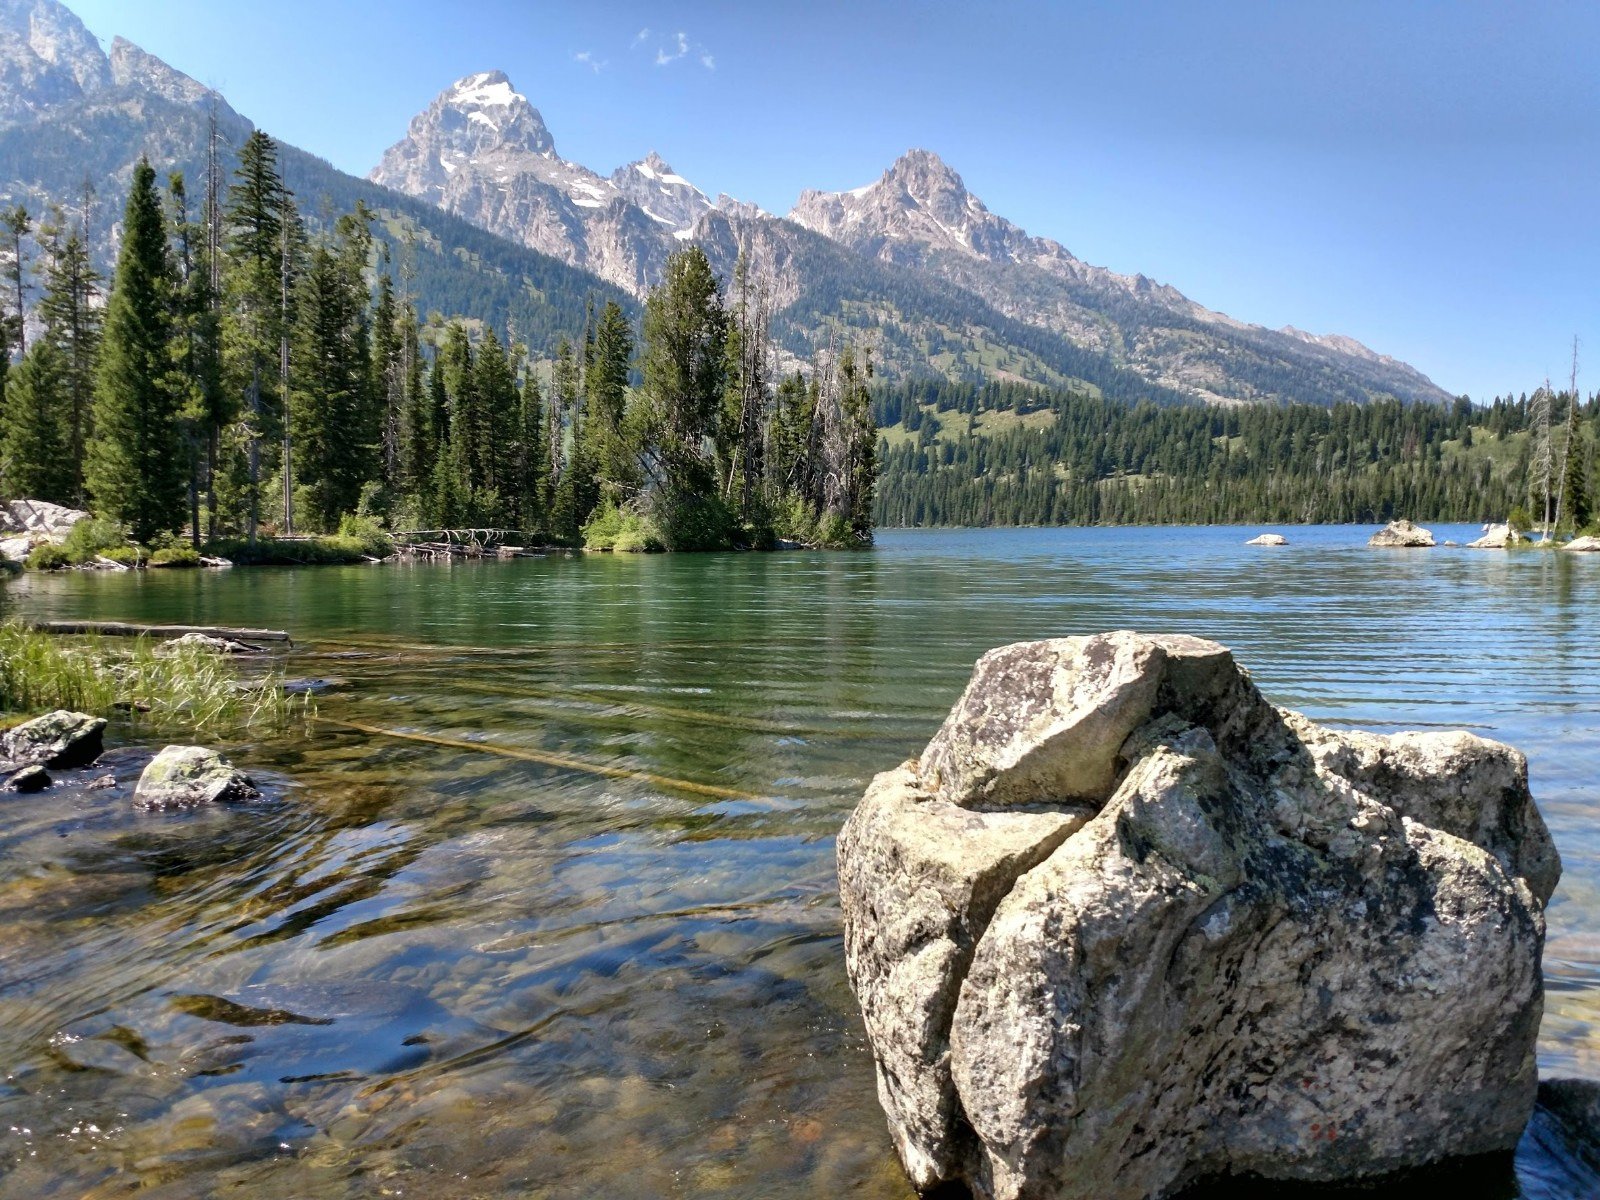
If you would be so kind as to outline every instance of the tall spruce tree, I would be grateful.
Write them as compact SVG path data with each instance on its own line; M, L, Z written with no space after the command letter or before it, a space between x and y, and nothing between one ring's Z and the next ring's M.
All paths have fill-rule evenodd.
M242 398L236 450L243 455L244 495L242 499L249 538L254 540L263 505L262 480L278 457L277 443L283 429L283 398L279 384L283 339L287 333L284 308L284 249L293 215L292 199L279 174L276 145L264 132L255 129L242 147L224 213L226 239L224 348L228 388Z
M127 524L136 540L147 541L160 532L177 529L182 522L186 472L179 418L183 395L173 375L173 349L176 327L173 311L173 274L155 174L146 158L134 169L123 225L123 238L106 312L86 473L89 491L98 510Z
M49 231L43 291L37 312L44 327L44 336L60 353L64 387L61 395L64 456L70 481L64 502L81 507L87 499L84 477L84 463L89 433L101 332L100 277L93 267L84 236L78 228L64 228L65 220L58 214Z
M608 300L599 313L586 381L586 455L595 472L600 500L616 503L630 499L638 493L640 482L637 456L630 444L624 424L634 341L625 313L616 302Z
M663 282L646 298L642 347L644 462L652 478L651 507L670 548L696 549L725 543L730 517L718 494L713 452L726 380L726 344L728 324L719 282L702 250L693 246L672 254L665 267Z
M69 382L66 361L49 339L37 341L7 378L7 403L0 421L0 493L66 505L76 504L76 482L62 418L66 410Z

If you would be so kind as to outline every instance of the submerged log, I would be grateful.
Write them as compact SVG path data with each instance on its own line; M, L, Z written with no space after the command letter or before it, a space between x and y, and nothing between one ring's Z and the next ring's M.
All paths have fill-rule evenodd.
M28 627L37 632L61 635L81 635L174 638L195 634L241 642L260 641L291 642L290 635L286 631L212 626L142 624L118 621L35 621L28 623Z

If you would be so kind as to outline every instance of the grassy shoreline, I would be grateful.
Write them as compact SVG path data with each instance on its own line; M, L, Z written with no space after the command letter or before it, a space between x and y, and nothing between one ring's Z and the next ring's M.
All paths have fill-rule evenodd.
M196 733L280 728L315 714L309 696L289 694L282 685L281 673L270 669L260 678L243 679L235 661L194 644L165 643L147 638L110 639L88 636L62 636L36 632L13 620L0 625L0 724L10 724L58 708L125 720L151 730Z

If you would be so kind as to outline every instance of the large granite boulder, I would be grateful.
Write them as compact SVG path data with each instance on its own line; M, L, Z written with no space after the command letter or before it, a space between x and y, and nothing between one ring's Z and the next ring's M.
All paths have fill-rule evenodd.
M1389 548L1426 548L1435 546L1434 536L1431 531L1413 524L1410 520L1401 519L1391 522L1369 538L1368 545L1372 547Z
M216 752L203 747L173 745L165 747L146 767L136 785L133 800L136 806L149 809L184 808L211 803L246 801L261 795L251 779Z
M1508 524L1493 524L1486 526L1482 536L1466 544L1468 548L1482 548L1503 549L1513 547L1523 542L1524 538Z
M0 758L18 764L38 765L65 769L89 765L102 753L105 719L66 710L58 710L17 726L0 736Z
M15 499L0 503L0 534L15 536L32 535L57 540L64 538L77 523L90 515L86 512L43 501L27 499Z
M900 1157L918 1188L959 1183L981 1197L1143 1200L1226 1174L1306 1181L1361 1180L1455 1156L1511 1150L1534 1107L1544 905L1560 874L1559 858L1528 791L1525 760L1514 750L1464 733L1377 735L1331 731L1269 705L1224 647L1197 638L1116 633L1008 646L989 653L921 759L878 776L840 835L838 853L848 966L877 1063L879 1092Z
M1600 536L1589 535L1572 538L1562 549L1578 552L1600 552Z
M1264 546L1271 547L1288 545L1288 540L1284 535L1273 533L1262 533L1246 542L1247 546Z

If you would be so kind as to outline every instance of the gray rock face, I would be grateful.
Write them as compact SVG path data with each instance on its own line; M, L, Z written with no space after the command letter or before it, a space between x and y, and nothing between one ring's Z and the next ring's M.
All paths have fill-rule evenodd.
M34 535L53 538L64 538L77 523L87 517L89 513L48 502L28 499L16 499L0 504L0 533L14 535Z
M136 786L133 799L137 806L150 809L190 807L217 802L236 802L257 798L260 794L250 778L214 751L197 746L166 746L144 769Z
M97 759L103 750L104 719L65 710L59 710L19 725L0 736L0 757L19 764L39 765L64 769L85 766Z
M1512 749L1463 733L1379 735L1336 733L1267 704L1225 648L1196 638L1121 633L1002 647L981 659L966 691L920 761L879 776L839 837L839 867L849 969L878 1064L879 1092L901 1157L918 1188L960 1182L982 1197L1131 1200L1171 1195L1200 1179L1228 1173L1307 1181L1345 1181L1514 1146L1534 1105L1544 905L1559 876L1559 859L1528 791L1525 760Z
M1383 529L1372 535L1367 544L1372 547L1389 548L1426 548L1435 546L1433 534L1428 530L1417 526L1408 520L1402 519L1391 522Z
M0 791L23 793L35 793L48 789L53 781L42 766L31 765L9 773L0 786ZM7 774L4 769L0 767L0 774Z

